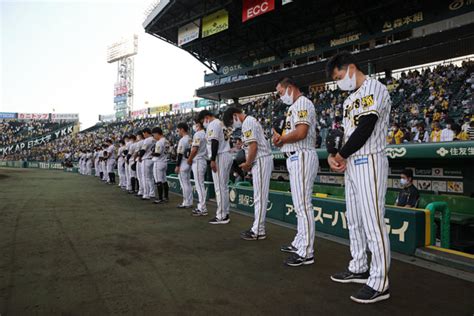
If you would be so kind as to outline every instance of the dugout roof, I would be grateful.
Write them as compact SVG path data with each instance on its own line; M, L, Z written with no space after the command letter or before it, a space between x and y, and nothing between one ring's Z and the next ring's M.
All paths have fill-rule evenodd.
M407 1L370 1L366 0L354 1L332 0L304 1L294 0L284 6L285 0L273 0L274 8L265 13L252 18L248 18L246 2L261 3L266 1L236 0L161 0L157 6L149 13L143 25L146 32L187 51L209 68L208 81L228 75L238 75L243 72L265 64L283 63L300 58L325 47L339 50L344 48L345 44L355 39L373 38L384 32L403 31L420 24L434 21L457 14L473 11L474 5L464 5L460 7L453 7L454 0L432 1L423 0ZM271 91L265 83L272 81L283 75L312 76L321 72L323 65L320 55L313 63L275 74L268 74L253 78L225 83L221 81L217 85L197 89L197 96L214 99L239 97ZM423 38L408 46L402 46L392 50L382 49L375 56L371 49L361 54L362 62L375 58L378 62L378 69L405 67L447 55L440 53L438 57L431 51L413 53L414 49L425 44ZM227 29L206 36L204 32L204 19L221 10L225 10L228 20ZM179 42L179 33L192 22L200 28L198 37L188 42ZM401 64L399 59L384 60L379 57L391 55L401 56L404 50L412 50L411 59ZM301 80L307 83L323 80L321 74L310 80ZM218 16L213 25L220 27ZM431 41L441 40L433 35ZM386 31L388 22L391 30Z

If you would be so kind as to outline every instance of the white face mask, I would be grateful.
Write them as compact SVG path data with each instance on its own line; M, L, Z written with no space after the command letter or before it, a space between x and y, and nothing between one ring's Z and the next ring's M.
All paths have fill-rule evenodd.
M235 115L233 118L233 126L232 126L234 130L235 130L242 127L242 123Z
M408 183L407 179L401 178L400 181L400 185L404 186L408 184Z
M196 124L195 125L194 124L192 128L194 132L197 132L198 130L198 128Z
M209 121L208 120L204 120L203 125L203 126L206 130L209 124Z
M280 98L283 103L287 105L292 105L293 103L293 98L292 93L290 96L288 93L288 88L287 88L284 95L283 94Z
M348 67L345 75L343 79L339 80L336 82L339 88L340 89L344 91L351 91L355 89L356 85L356 80L355 71L352 76L353 77L349 77L349 69Z

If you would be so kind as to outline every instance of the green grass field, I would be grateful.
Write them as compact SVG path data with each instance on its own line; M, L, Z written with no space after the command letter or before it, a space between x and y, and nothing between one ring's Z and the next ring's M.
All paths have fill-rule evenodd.
M352 302L348 297L358 289L358 285L344 285L330 282L330 274L346 268L349 258L349 249L345 246L323 239L316 239L316 263L310 266L294 268L285 267L282 263L287 256L279 251L280 245L290 242L296 231L268 223L268 240L253 242L239 240L239 232L250 227L252 218L233 213L229 225L208 225L208 218L193 218L188 210L175 209L181 198L174 195L166 207L154 205L126 194L118 188L100 183L97 179L64 172L27 169L0 169L0 315L93 315L142 314L165 315L172 314L189 315L233 314L256 315L262 314L283 315L311 314L328 315L356 314L361 315L471 315L474 311L474 284L399 261L393 259L391 273L391 299L375 305L363 306ZM211 216L214 207L210 206Z

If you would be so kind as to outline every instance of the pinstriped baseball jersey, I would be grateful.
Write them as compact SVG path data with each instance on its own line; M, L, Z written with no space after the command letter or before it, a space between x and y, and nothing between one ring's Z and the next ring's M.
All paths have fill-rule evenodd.
M159 156L153 158L154 161L165 162L169 161L168 160L169 143L168 142L165 137L163 137L155 143L155 145L154 152L158 154L159 154Z
M389 93L385 85L374 79L367 78L359 89L358 89L349 96L344 103L344 116L343 120L344 134L345 141L347 141L357 127L359 118L365 115L374 114L378 116L374 130L364 145L356 152L352 155L368 155L382 152L385 150L389 121L389 116L391 108L391 101Z
M243 135L244 149L247 156L248 154L248 144L253 142L257 142L258 148L256 158L257 159L261 157L271 155L271 151L269 143L265 137L263 129L261 125L254 117L250 116L246 116L243 122L242 127L242 137Z
M315 149L316 139L316 133L315 129L316 121L316 117L314 104L310 100L304 96L300 96L289 108L287 114L285 128L282 134L287 134L294 131L297 125L302 124L310 125L306 138L303 139L294 143L284 144L281 149L282 152L288 152L299 151L307 149Z
M143 141L145 140L140 140L134 143L135 144L134 149L134 153L138 153L141 148L143 144ZM138 160L138 158L135 159Z
M143 155L142 159L149 159L152 157L152 153L156 140L151 136L145 139L144 138L141 148L143 150L145 150L145 154Z
M213 139L217 140L219 144L218 149L218 154L230 151L230 146L229 142L232 131L232 129L225 128L224 124L218 119L214 119L213 121L209 123L206 134L208 154L210 155L212 154L211 141Z
M179 140L177 150L177 154L182 154L186 159L188 155L189 157L189 149L190 151L192 141L189 135L185 135Z
M109 146L106 151L108 152L108 159L115 159L115 147L113 144Z
M192 147L198 147L198 150L196 155L194 159L205 159L207 154L207 149L205 141L206 135L205 131L204 130L200 130L194 134L193 138Z

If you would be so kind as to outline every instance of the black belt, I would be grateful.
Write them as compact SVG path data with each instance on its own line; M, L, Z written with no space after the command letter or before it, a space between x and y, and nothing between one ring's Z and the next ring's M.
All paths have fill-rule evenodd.
M292 151L294 152L288 152L284 153L285 157L288 158L296 153L296 151Z

